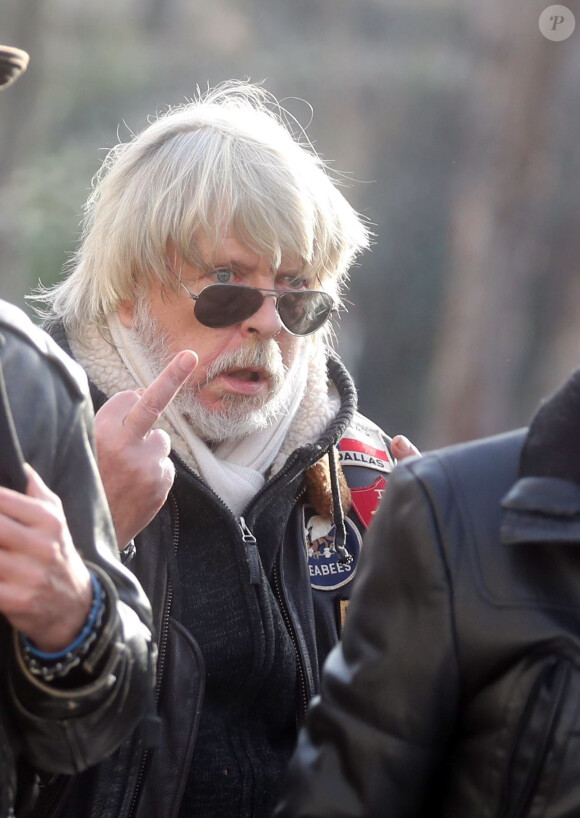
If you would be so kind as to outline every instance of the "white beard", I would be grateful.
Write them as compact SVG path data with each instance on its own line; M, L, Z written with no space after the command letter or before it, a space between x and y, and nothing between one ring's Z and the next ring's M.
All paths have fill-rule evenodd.
M289 375L289 370L283 363L280 347L274 339L261 340L252 338L237 349L218 356L209 367L205 381L194 385L185 384L173 401L173 406L186 420L198 437L207 443L218 443L228 440L237 440L264 429L277 422L288 409L291 397L293 379ZM250 396L229 393L222 398L220 408L209 410L202 403L199 396L201 388L226 370L258 367L265 370L269 377L269 389L266 395ZM136 301L133 319L133 332L135 341L157 375L161 372L173 357L167 335L160 330L155 319L151 314L146 299L142 298ZM299 354L294 357L293 366L298 365L301 358Z

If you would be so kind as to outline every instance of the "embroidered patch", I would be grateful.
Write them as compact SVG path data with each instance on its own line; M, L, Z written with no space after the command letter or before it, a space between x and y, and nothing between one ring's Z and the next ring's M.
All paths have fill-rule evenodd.
M343 438L339 444L339 461L342 467L349 466L357 466L372 469L386 473L391 473L393 466L392 460L389 454L384 448L380 449L373 446L365 441L351 438Z
M387 480L380 474L372 485L355 488L351 488L351 492L352 504L358 516L366 528L371 524L372 519L378 508L381 499L387 485Z
M335 527L333 521L321 516L310 505L303 508L303 529L308 558L309 571L312 588L319 590L336 590L351 581L355 577L362 542L360 533L352 521L345 517L346 537L346 547L354 560L348 564L340 562L339 556L334 547L335 533Z

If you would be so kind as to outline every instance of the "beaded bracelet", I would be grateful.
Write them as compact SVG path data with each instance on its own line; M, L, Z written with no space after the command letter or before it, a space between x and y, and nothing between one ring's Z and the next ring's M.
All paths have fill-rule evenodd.
M96 641L101 630L105 609L106 598L101 583L91 570L90 574L93 591L93 599L86 623L80 633L70 645L61 651L49 653L40 650L24 635L20 633L20 640L24 660L28 670L35 676L39 677L46 682L65 677L70 671L79 666L81 662L88 654L92 646Z

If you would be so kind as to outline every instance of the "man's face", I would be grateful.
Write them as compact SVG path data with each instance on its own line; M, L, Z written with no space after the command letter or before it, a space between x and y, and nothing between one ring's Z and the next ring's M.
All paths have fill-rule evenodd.
M234 283L269 289L292 289L301 283L297 270L284 258L278 271L274 272L268 259L249 250L234 237L227 237L214 252L207 242L199 241L199 250L207 265L202 269L179 261L173 271L176 278L176 288L163 287L157 280L150 286L140 308L126 301L118 311L124 325L134 329L156 368L161 367L182 349L192 349L199 355L199 363L182 398L181 408L188 412L194 402L197 408L192 417L221 418L232 433L231 422L242 433L264 426L283 405L286 376L304 342L301 338L290 335L282 326L272 298L267 297L258 311L249 318L233 326L220 329L208 328L197 320L194 313L195 303L183 287L197 295L206 286L216 283ZM221 439L228 436L224 428L214 433L200 422L194 426L203 426L198 432L208 439ZM185 287L177 285L179 278Z

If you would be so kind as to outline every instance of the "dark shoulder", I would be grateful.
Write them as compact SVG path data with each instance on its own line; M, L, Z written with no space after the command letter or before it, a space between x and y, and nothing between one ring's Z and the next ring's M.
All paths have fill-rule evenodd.
M400 469L409 472L422 484L424 489L432 499L440 500L442 496L452 495L455 501L473 506L499 502L517 480L521 450L526 436L526 429L520 429L491 437L454 445L428 453L423 456L406 460L397 466L393 475L395 479Z
M67 355L44 330L34 324L26 314L19 308L0 299L0 333L4 340L3 360L7 353L22 361L23 368L28 364L46 362L53 371L57 372L70 391L83 398L87 393L87 380L82 368Z

